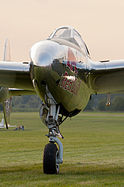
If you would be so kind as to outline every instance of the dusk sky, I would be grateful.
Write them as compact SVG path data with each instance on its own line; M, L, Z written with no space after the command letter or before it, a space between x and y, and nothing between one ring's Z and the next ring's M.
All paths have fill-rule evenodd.
M18 61L30 61L29 54L30 49L33 44L38 41L46 39L51 33L56 28L63 25L70 25L74 27L81 35L88 47L91 54L93 60L119 59L124 59L124 0L61 0L63 1L55 0L0 0L0 59L3 60L3 53L4 39L9 38L11 46L11 60Z

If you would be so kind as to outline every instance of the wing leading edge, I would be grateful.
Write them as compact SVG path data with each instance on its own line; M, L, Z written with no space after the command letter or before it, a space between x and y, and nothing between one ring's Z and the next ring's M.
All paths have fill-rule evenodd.
M96 62L91 61L87 64L87 68L89 73L88 84L93 93L122 93L124 92L124 60L118 60L116 61ZM30 63L24 62L16 62L0 61L0 86L11 88L9 89L11 95L30 95L35 94L35 91L31 80L30 73ZM15 89L11 89L12 88L17 88Z

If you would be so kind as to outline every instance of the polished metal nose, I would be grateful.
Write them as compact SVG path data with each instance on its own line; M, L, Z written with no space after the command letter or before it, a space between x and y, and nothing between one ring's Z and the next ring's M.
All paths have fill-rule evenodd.
M52 58L48 52L41 52L39 56L37 58L37 62L38 66L40 66L44 67L49 66L52 62Z
M35 44L31 49L30 55L31 59L31 61L32 61L34 65L41 66L47 66L51 64L56 55L57 51L57 44L54 42L47 40L43 41L42 41Z

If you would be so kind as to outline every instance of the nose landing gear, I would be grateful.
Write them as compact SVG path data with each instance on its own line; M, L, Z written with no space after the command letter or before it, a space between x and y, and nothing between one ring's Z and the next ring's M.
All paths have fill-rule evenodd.
M49 131L48 135L47 136L49 139L49 143L45 146L44 150L43 159L43 169L44 173L49 174L58 174L59 172L59 165L63 163L63 146L61 142L57 137L64 138L61 134L59 130L59 126L63 121L62 122L62 117L59 116L60 106L56 104L56 103L51 94L49 92L49 97L47 105L43 104L42 105L40 111L40 116L42 120L43 123L48 127Z

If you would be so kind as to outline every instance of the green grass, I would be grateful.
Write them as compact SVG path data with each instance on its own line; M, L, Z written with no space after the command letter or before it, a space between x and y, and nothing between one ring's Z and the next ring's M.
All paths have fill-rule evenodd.
M41 123L38 113L12 113L11 120L11 124L19 126L20 125L25 125L25 131L13 131L13 129L6 130L4 129L0 129L0 187L3 186L28 186L32 187L37 186L53 187L57 186L61 187L90 186L102 187L100 186L124 186L124 114L120 113L82 113L75 117L67 120L63 123L61 127L61 131L65 138L62 141L64 148L64 163L60 166L60 175L47 175L43 174L42 165L42 158L44 146L48 143L48 138L44 136L48 131L46 127Z

